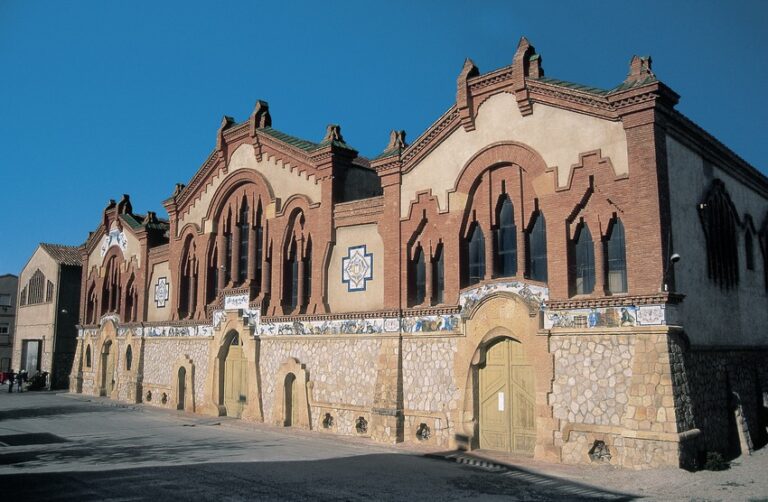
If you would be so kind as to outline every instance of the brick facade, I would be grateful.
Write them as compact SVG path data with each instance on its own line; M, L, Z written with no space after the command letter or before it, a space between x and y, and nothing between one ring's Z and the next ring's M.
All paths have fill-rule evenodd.
M82 328L72 378L76 391L104 393L109 379L101 369L115 357L125 358L127 336L139 369L129 378L130 392L110 387L110 396L216 414L229 412L222 396L229 343L237 339L246 354L248 381L241 418L279 422L387 441L427 441L446 446L478 447L484 419L478 408L478 380L488 348L504 338L522 343L535 375L533 413L536 435L534 457L566 462L590 462L589 451L600 440L614 452L611 463L633 467L687 464L701 451L717 448L718 424L703 433L695 387L679 375L697 372L696 347L675 341L691 339L681 308L690 292L675 289L672 189L677 173L667 149L669 135L683 136L704 155L711 155L766 204L768 180L702 131L696 129L674 110L679 96L654 77L649 58L633 58L626 81L608 91L545 78L541 58L523 38L509 66L483 75L468 59L457 81L457 102L409 146L402 131L393 131L383 154L367 160L344 141L339 126L330 125L318 144L273 130L268 105L260 100L248 120L239 124L225 116L218 131L216 148L187 185L179 185L165 204L170 220L133 214L128 197L105 208L102 223L83 247ZM508 198L514 210L516 275L498 274L499 209L502 198ZM610 291L606 253L610 230L620 221L625 232L626 289ZM540 214L546 221L547 282L532 280L527 275L529 233ZM586 227L592 235L594 290L576 294L575 240ZM477 284L467 280L468 238L475 227L484 233L484 275ZM424 254L424 300L414 300L417 248ZM194 373L194 405L177 391L186 386L173 375ZM742 416L759 417L758 399L751 399ZM768 340L751 348L765 355ZM299 400L286 405L282 391ZM740 358L747 365L756 365L756 358ZM195 337L188 349L179 340ZM166 400L146 399L160 392ZM573 364L587 369L572 374Z

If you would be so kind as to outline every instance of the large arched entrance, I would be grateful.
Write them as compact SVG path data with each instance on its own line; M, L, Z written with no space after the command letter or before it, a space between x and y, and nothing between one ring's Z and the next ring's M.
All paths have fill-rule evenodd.
M223 402L227 416L240 418L247 404L247 363L241 339L237 332L232 332L229 336L230 340L227 348L227 352L224 360L222 376Z
M106 341L104 344L101 355L101 391L100 396L110 396L115 388L115 351L112 346L113 345L112 341Z
M479 414L479 447L527 455L533 455L536 442L535 414L535 393L533 368L525 353L523 344L510 338L504 338L487 348L485 363L480 366L478 374Z

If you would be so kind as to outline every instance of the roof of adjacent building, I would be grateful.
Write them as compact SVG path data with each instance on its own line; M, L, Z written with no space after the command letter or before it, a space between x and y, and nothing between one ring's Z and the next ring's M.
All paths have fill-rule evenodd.
M77 266L81 266L81 261L79 247L75 246L70 246L46 243L41 243L40 246L58 263L64 265Z

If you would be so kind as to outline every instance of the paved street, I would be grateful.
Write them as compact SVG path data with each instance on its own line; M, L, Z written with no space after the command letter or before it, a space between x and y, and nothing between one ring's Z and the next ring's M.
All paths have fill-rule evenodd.
M497 469L463 464L357 439L336 437L315 432L286 430L224 418L210 418L55 393L8 394L5 387L0 387L0 489L7 500L215 500L530 500L583 499L628 500L633 497L518 468Z

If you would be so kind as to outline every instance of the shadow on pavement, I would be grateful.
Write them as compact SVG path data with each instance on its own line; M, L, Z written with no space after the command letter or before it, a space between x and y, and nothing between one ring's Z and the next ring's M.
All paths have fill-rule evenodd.
M16 408L7 410L0 410L0 421L9 420L48 417L59 415L67 415L81 413L92 413L110 411L108 407L100 407L84 404L79 404L75 405L49 406L39 408L33 407Z
M513 500L539 501L550 500L632 500L634 496L600 490L596 488L538 474L531 478L512 476L507 472L488 472L421 456L394 454L372 454L323 460L282 462L222 462L95 471L1 475L0 480L4 495L29 500L208 500L216 498L231 500L428 500Z

